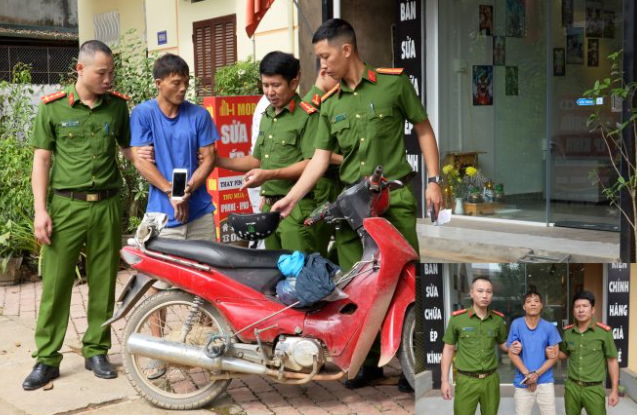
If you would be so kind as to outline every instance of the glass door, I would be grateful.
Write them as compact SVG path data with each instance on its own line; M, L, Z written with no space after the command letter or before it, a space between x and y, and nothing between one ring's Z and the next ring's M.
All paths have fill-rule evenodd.
M584 91L591 89L595 82L611 76L611 63L607 56L622 49L623 29L622 0L593 1L589 0L563 0L552 2L548 27L549 41L548 59L551 64L547 69L549 99L548 104L549 123L548 128L547 191L548 222L553 223L557 226L619 231L619 211L611 206L602 192L604 186L615 181L616 175L611 165L607 148L600 132L591 132L587 124L588 117L598 109L605 120L613 123L620 120L621 113L613 110L610 100L595 101L584 98Z

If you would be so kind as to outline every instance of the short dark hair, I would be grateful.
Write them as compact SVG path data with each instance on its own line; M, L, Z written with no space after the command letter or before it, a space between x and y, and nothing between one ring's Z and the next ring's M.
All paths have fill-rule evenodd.
M484 276L478 276L474 278L471 285L472 285L472 289L473 287L477 281L482 280L486 281L493 285L492 281L488 277Z
M178 56L173 54L167 53L158 58L155 62L153 68L153 73L154 79L162 79L171 75L176 74L188 77L190 72L188 65L185 60Z
M595 305L595 298L594 294L589 291L583 290L575 294L573 298L572 305L574 305L577 300L588 300L593 308Z
M288 82L297 77L300 71L300 61L291 54L278 51L273 51L264 56L260 63L259 70L261 75L273 76L274 75L281 75Z
M83 62L85 59L94 57L97 52L101 52L108 56L113 56L112 50L104 43L98 40L90 40L85 42L81 45L79 50L78 61Z
M335 18L337 19L330 19L322 23L313 36L312 43L315 44L326 39L329 44L338 39L351 44L355 50L357 48L356 35L352 26L346 20Z
M526 300L533 296L537 296L539 298L540 302L543 302L541 296L536 289L535 286L529 286L529 287L526 293L523 297L523 305L526 301Z

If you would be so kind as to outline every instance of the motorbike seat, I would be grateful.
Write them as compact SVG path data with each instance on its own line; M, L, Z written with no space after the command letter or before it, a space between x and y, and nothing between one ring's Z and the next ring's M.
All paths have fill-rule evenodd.
M146 243L146 248L152 251L188 259L220 269L220 272L238 282L266 295L276 295L276 283L283 277L278 268L277 263L280 255L292 253L286 250L261 250L238 247L210 241L196 240L178 240L158 237L150 240Z

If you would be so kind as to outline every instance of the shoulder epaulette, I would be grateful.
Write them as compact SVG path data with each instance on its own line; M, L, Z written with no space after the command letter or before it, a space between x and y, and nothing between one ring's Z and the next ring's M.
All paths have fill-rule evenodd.
M469 310L467 309L461 309L463 310L458 310L452 313L452 316L455 316L463 314L467 312Z
M63 91L59 91L45 96L40 99L46 104L57 100L67 95L67 92Z
M607 331L611 331L611 327L603 324L599 322L596 323L596 325Z
M505 318L504 314L500 312L495 310L491 310L491 312L503 318Z
M109 94L120 98L125 100L128 101L130 100L130 97L126 95L113 90L108 91Z
M318 94L314 94L314 95L311 101L316 107L320 107L321 102L321 98Z
M311 105L303 101L302 101L298 104L309 114L311 114L317 111L318 110Z
M321 102L325 101L325 100L331 96L340 89L340 83L339 83L330 90L323 95L321 97Z
M377 68L376 71L378 73L392 75L400 75L404 72L404 68Z
M566 330L570 329L574 327L574 324L570 324L572 325L568 325L564 327L564 330Z

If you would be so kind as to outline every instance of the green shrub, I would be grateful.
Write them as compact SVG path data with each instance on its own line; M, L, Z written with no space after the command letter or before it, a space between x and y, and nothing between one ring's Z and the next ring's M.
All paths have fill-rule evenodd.
M234 64L223 67L217 70L215 74L215 95L220 96L255 95L259 95L263 93L261 88L259 72L259 61L255 61L250 57L244 61L238 61Z

